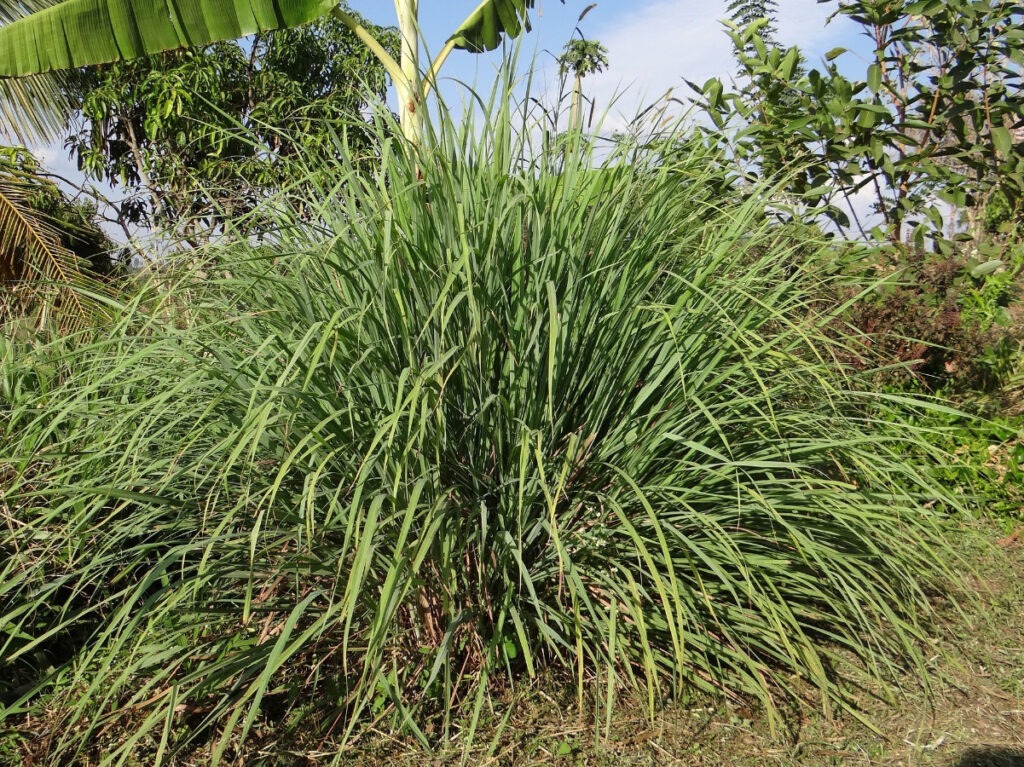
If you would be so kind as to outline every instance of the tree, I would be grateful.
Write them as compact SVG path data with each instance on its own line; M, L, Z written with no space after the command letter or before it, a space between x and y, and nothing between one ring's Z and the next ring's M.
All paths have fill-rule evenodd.
M117 265L109 256L114 247L94 223L94 210L66 198L56 185L44 177L32 156L21 148L0 147L0 322L29 317L36 332L53 324L66 329L76 327L96 313L97 306L79 290L86 287L88 293L103 292L99 278L112 275Z
M67 142L82 169L89 176L133 191L121 206L120 218L127 223L174 229L194 242L230 220L244 235L260 231L264 223L247 217L270 193L310 178L310 158L333 153L343 133L346 146L356 157L373 154L364 116L368 96L383 99L387 85L386 71L348 27L333 17L324 17L298 28L259 33L245 43L225 42L82 70L72 88L83 117ZM398 50L396 31L370 27L387 50Z
M397 61L357 17L331 0L222 0L200 4L193 0L65 0L55 5L0 28L0 77L15 77L135 58L175 49L208 45L257 33L301 26L329 13L348 26L382 63L397 88L401 123L406 137L413 143L419 142L423 124L423 103L435 83L438 71L454 48L479 52L496 48L504 36L515 37L530 26L528 12L535 0L485 0L458 26L429 67L420 67L419 0L395 0L401 48Z
M944 224L930 198L937 197L959 208L981 208L997 189L1016 201L1024 188L1024 155L1013 146L1010 126L1024 112L1024 53L1019 42L1024 38L1024 8L1010 0L904 0L898 3L858 0L840 4L838 12L858 22L875 47L874 60L869 63L864 83L863 106L879 116L874 120L861 108L856 125L866 130L878 125L877 136L886 143L884 152L871 165L879 210L885 215L891 238L898 241L905 223L920 213L939 231Z
M827 214L843 227L850 222L837 204L861 192L870 193L882 222L874 234L895 243L910 239L921 246L929 235L938 248L948 248L946 223L938 203L944 201L962 209L982 203L997 191L1015 204L1024 191L1024 151L1013 141L1012 126L1023 112L1024 26L1020 5L1009 0L847 0L837 10L861 25L875 48L862 79L850 79L835 64L844 49L830 51L822 68L803 72L799 50L771 47L758 35L758 23L731 32L739 60L749 76L749 88L730 94L718 79L697 87L705 110L715 127L708 134L717 141L727 134L725 126L740 124L732 146L744 172L783 176L787 191L813 210Z
M562 75L571 74L574 79L570 116L570 130L575 131L581 130L583 125L582 104L582 79L590 74L602 72L609 63L606 46L597 41L585 39L581 36L572 38L565 46L559 60L559 70Z
M760 20L764 22L760 29L760 37L768 45L776 45L778 5L776 0L729 0L727 10L733 23L740 27L746 27Z

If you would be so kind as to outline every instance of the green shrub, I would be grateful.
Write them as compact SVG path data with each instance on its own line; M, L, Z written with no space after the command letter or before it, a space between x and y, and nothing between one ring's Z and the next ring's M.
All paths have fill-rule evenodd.
M871 341L868 365L894 365L882 379L885 385L898 384L946 394L962 401L983 399L987 395L998 395L1016 372L1024 333L1015 317L1019 300L1019 281L1024 262L1024 250L1019 243L984 243L969 253L930 254L901 248L879 253L869 264L867 280L877 285L869 299L855 303L847 319Z
M273 242L219 248L206 280L158 286L103 339L77 347L60 382L10 399L0 411L0 468L8 477L0 542L0 680L9 722L29 710L47 723L49 759L65 762L92 751L112 758L143 750L152 764L174 749L210 747L216 757L243 748L246 736L265 723L312 749L342 740L379 716L429 742L426 725L461 709L476 713L497 681L559 668L581 693L597 672L603 695L634 686L655 702L689 688L755 698L770 710L811 683L825 706L847 705L831 660L854 653L881 679L910 665L923 674L919 622L930 611L924 588L942 579L942 546L925 503L949 497L902 455L923 440L899 415L905 401L863 391L838 361L842 343L824 332L834 318L816 313L821 277L792 256L814 244L790 242L764 221L762 203L714 197L722 166L696 144L668 160L628 147L593 169L587 156L528 154L500 110L484 124L442 125L427 152L415 159L383 140L381 174L368 180L339 160L338 187L319 194L319 226L293 221ZM187 322L171 308L189 296Z
M910 417L937 449L948 454L951 460L934 466L932 471L936 481L954 490L973 515L997 521L1011 533L1024 521L1024 423L1019 415L1000 415L988 418L959 411L934 409Z

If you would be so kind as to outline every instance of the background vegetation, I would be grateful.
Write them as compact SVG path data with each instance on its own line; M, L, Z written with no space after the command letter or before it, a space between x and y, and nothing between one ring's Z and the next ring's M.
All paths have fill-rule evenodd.
M357 158L376 153L362 113L385 97L386 71L352 32L337 19L326 18L301 27L258 34L241 45L234 41L117 64L101 70L82 70L72 88L73 98L82 115L66 143L86 177L124 187L126 196L118 212L127 232L134 225L166 229L196 245L226 227L258 232L261 224L249 214L272 193L302 182L316 157L331 158L343 148ZM390 50L398 49L396 31L372 28Z

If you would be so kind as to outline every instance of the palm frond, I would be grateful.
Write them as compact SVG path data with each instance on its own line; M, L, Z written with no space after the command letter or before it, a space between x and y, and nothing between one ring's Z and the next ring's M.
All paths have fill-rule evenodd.
M18 79L0 79L0 139L9 140L24 144L48 143L59 140L73 106L62 84L66 81L66 73L49 73Z
M79 326L95 313L95 307L80 295L81 290L95 291L99 284L88 272L86 262L63 244L61 233L47 218L33 207L32 198L39 190L39 184L31 178L0 166L0 321L31 316L39 328L55 321L63 329L72 329Z
M14 79L0 78L0 139L26 144L50 142L62 138L62 133L73 106L66 87L68 73L61 72ZM42 10L53 5L56 0L0 0L0 25L6 26L25 16Z

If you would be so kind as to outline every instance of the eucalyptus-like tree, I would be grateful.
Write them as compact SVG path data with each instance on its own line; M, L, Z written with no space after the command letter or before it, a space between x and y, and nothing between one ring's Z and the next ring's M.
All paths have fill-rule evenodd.
M850 198L859 194L867 195L881 220L870 236L895 243L908 242L922 249L929 239L939 251L950 254L954 247L940 201L968 214L973 234L979 235L980 214L989 200L1002 198L1011 210L1024 203L1024 145L1017 143L1014 132L1024 108L1024 11L1016 0L897 0L878 3L871 0L845 0L835 11L858 24L874 46L861 79L850 77L836 60L847 51L840 47L828 52L821 67L804 70L798 48L781 49L763 40L764 18L730 31L745 87L734 94L717 78L695 88L712 127L707 128L709 141L730 143L745 173L784 180L786 192L844 228L860 224ZM854 217L838 208L845 203ZM739 124L738 133L726 129Z
M17 77L135 58L178 48L199 46L272 30L295 27L331 13L346 24L385 66L397 89L402 131L411 142L418 142L423 126L422 104L434 84L438 71L455 48L478 52L497 48L504 36L514 37L530 27L528 12L535 0L483 0L455 30L427 68L420 64L419 0L395 0L402 49L397 61L345 6L336 5L336 0L64 0L40 11L36 0L26 8L36 11L0 28L0 77Z

